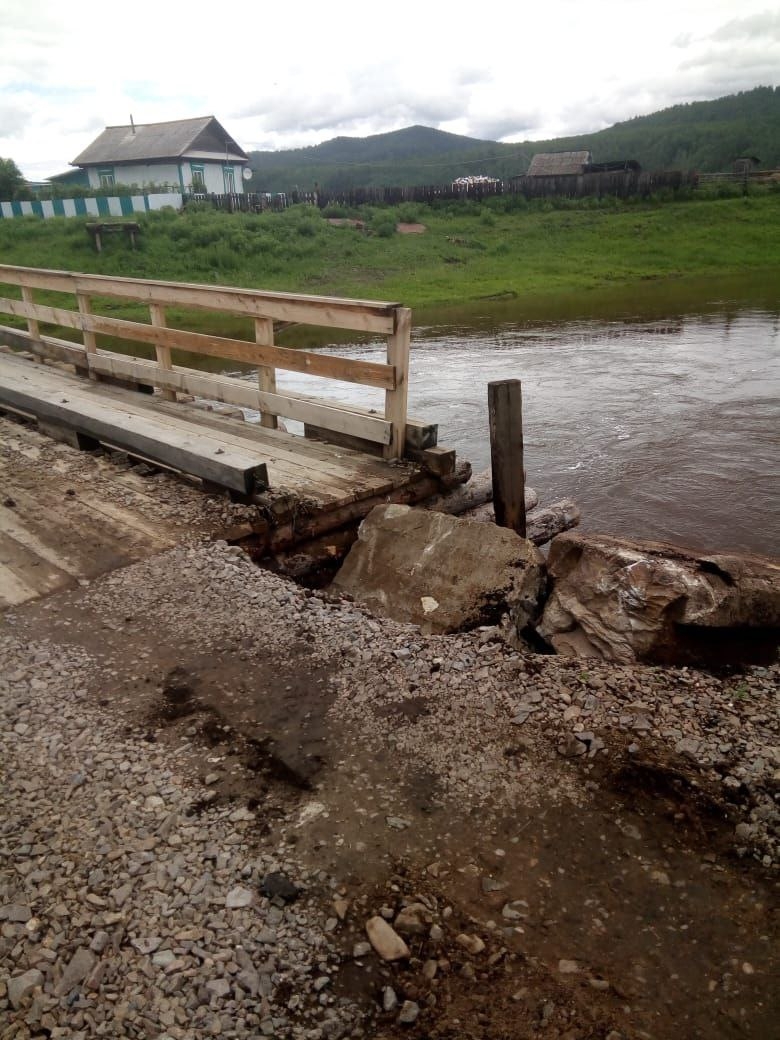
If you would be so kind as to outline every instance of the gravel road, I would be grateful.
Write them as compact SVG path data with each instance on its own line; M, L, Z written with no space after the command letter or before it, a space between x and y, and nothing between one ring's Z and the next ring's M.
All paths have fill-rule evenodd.
M0 1038L171 1037L455 1037L630 1038L772 1036L779 1013L771 904L778 888L778 668L714 675L691 670L609 666L540 656L507 645L495 629L439 638L370 615L351 603L301 589L255 566L238 547L197 540L6 612L0 621L0 692L3 805L0 821ZM404 937L410 956L387 962L371 946L365 925L378 916Z

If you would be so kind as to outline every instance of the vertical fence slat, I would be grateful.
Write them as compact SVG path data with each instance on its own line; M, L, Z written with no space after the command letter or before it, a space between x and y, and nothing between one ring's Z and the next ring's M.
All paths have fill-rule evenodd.
M256 318L255 323L255 342L261 345L273 345L273 320L269 318ZM274 368L266 366L258 366L258 385L260 390L276 394L276 373ZM273 413L261 412L260 424L264 427L274 429L278 428L278 417Z
M153 325L163 328L167 326L167 321L165 309L163 305L152 302L149 306L151 321ZM155 345L156 358L158 366L162 369L168 370L172 370L172 365L171 352L169 347L160 345ZM162 389L162 395L165 400L175 401L177 399L175 390L166 389Z
M405 451L409 360L411 329L411 309L400 307L396 309L394 333L387 338L387 363L395 368L395 389L386 391L385 398L385 418L393 423L391 444L384 447L383 453L385 458L401 459Z

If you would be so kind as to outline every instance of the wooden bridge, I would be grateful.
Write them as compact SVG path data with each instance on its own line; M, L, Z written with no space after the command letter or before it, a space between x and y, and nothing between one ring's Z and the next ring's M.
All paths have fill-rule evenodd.
M437 426L406 416L411 312L399 304L110 277L0 265L0 311L15 323L0 325L0 341L13 348L0 353L0 409L36 420L41 431L88 451L102 445L200 480L208 490L225 489L236 499L260 505L255 532L273 552L361 518L379 501L423 501L454 480L455 452L437 447ZM386 340L385 360L379 362L282 347L275 342L276 332L292 323L361 331ZM371 410L276 388L278 369L380 389L385 407ZM212 374L190 366L206 356L245 367L247 378ZM247 339L199 332L196 311L246 332ZM205 401L258 411L260 422L246 422L203 407ZM282 428L280 417L303 424L303 435L295 435ZM76 330L78 341L62 338L62 329ZM118 302L132 318L115 316Z

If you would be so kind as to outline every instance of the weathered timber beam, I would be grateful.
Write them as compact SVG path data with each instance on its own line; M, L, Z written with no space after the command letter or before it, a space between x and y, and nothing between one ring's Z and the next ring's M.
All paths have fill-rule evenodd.
M48 389L45 384L37 387L33 381L10 371L5 365L0 380L0 404L36 416L47 424L56 425L176 470L182 471L243 494L250 494L258 486L268 486L267 466L259 460L256 453L242 452L201 433L193 425L178 432L150 415L138 416L117 410L110 401L102 402L96 396Z
M309 517L298 517L294 523L285 523L271 530L266 524L256 528L258 535L264 535L266 551L273 553L285 550L301 542L313 539L330 530L336 530L346 525L362 519L376 506L390 502L411 505L415 505L434 494L440 484L434 477L427 477L413 483L384 494L354 502L330 511Z
M325 426L362 435L368 443L388 444L391 433L391 425L380 416L359 415L342 409L331 403L323 404L312 399L293 394L272 394L233 378L211 376L195 370L174 366L172 370L161 369L153 362L100 351L89 356L91 370L99 373L131 377L151 385L260 411L264 410L303 422L311 418Z
M455 515L459 515L491 501L493 497L493 489L491 473L488 469L476 474L466 483L447 493L438 495L429 502L424 503L426 509ZM534 490L526 487L525 492L525 504L526 510L532 509L538 502L538 496Z
M572 500L564 499L544 507L534 509L527 514L527 538L539 546L544 545L557 535L578 525L581 518L579 507ZM492 523L496 520L491 503L485 503L462 514L463 518Z

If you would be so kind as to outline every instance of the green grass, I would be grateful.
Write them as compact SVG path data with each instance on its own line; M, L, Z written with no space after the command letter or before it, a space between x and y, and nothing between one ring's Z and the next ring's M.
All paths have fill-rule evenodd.
M684 201L622 204L614 200L527 204L521 199L506 211L508 199L496 199L494 205L452 204L439 209L420 207L418 215L429 229L422 235L387 234L388 210L363 210L369 231L330 226L316 210L298 205L282 213L228 214L210 210L170 211L140 215L140 246L133 252L123 236L107 236L103 253L95 254L81 219L0 219L0 256L5 263L117 275L399 301L418 309L502 296L554 301L557 296L598 291L611 286L641 286L650 282L742 274L780 268L780 191L765 190L743 197ZM120 314L133 311L121 304Z

